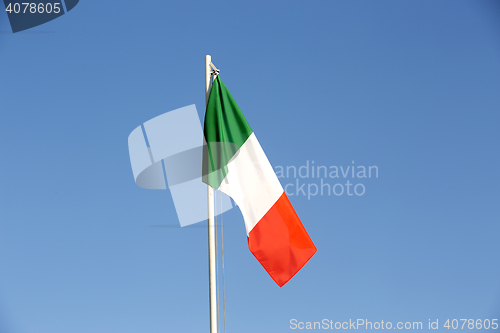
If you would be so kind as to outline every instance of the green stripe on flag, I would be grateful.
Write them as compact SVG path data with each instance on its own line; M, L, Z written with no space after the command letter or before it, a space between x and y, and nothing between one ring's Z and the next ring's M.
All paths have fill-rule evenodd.
M206 110L204 125L204 133L206 144L203 155L203 182L215 188L219 187L228 172L227 165L230 160L253 132L235 101L218 75L213 82Z

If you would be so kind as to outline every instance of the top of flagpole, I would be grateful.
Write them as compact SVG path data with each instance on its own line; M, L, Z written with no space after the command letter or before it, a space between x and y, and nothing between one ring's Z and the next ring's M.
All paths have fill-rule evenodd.
M208 100L210 88L211 70L210 72L211 57L210 55L206 55L205 60L205 85L206 101L206 105L208 102Z
M206 99L206 105L208 104L208 100L211 86L211 81L212 75L216 76L220 74L220 70L215 67L211 60L211 55L206 55L205 60L206 86L205 85Z
M221 72L220 71L211 61L211 57L210 55L206 55L206 61L205 61L207 69L209 70L211 76L212 75L217 75Z

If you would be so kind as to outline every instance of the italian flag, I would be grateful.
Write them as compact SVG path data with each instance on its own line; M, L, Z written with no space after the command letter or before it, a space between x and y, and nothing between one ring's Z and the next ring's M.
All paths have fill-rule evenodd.
M232 197L241 210L245 223L249 248L252 253L272 278L280 287L287 283L305 264L316 252L316 248L292 206L257 139L238 106L218 75L213 82L207 106L204 125L204 133L206 142L203 167L203 181L214 188Z

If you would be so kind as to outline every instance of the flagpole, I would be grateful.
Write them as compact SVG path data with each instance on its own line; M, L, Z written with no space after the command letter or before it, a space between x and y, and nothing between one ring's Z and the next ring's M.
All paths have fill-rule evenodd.
M209 185L207 185L208 213L208 241L209 249L208 247L209 257L209 292L210 314L210 333L217 333L217 302L216 295L217 291L216 276L215 235L214 210L214 189ZM205 80L206 106L208 103L211 81L211 70L210 66L211 62L211 56L206 54L205 61Z

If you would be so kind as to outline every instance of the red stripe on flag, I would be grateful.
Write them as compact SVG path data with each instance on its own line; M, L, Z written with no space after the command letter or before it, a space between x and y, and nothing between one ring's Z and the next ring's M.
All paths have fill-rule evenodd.
M250 232L248 237L249 249L277 284L281 287L289 281L305 264L316 252L316 248L306 231L285 193L284 192L272 207Z

